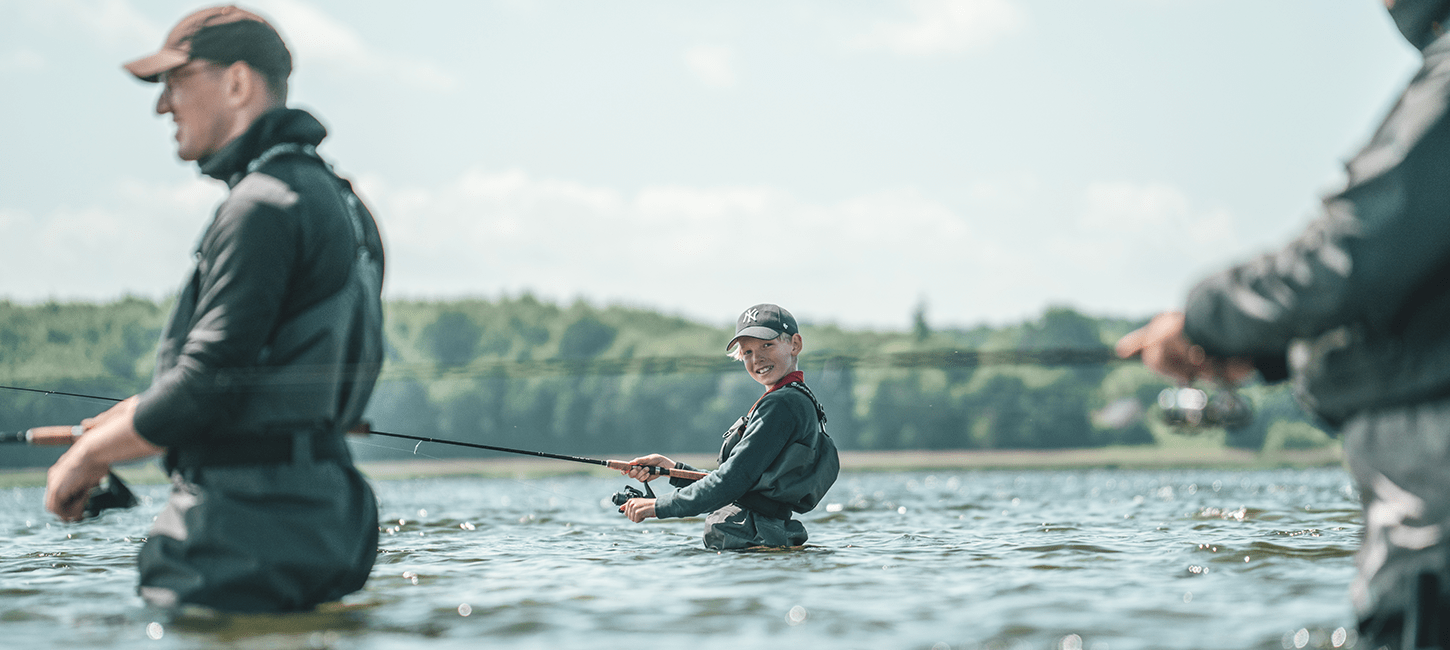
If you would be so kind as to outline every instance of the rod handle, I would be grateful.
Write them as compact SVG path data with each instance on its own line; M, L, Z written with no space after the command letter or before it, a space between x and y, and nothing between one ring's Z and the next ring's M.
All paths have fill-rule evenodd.
M658 466L632 465L626 461L612 460L605 460L605 465L612 469L626 471L637 467L646 469L649 474L657 476L663 475L690 480L700 480L708 474L703 472L679 469L666 469Z
M72 444L85 431L81 425L67 426L61 425L59 426L45 426L31 428L22 433L25 442L31 445L55 446Z

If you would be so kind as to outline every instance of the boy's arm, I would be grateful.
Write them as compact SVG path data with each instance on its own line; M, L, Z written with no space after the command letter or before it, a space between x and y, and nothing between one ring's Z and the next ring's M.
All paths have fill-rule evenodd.
M685 517L715 510L736 500L754 487L764 472L790 442L809 426L816 426L815 411L806 399L792 399L788 391L776 391L761 401L741 440L720 467L703 478L675 492L662 495L655 502L655 513L658 518Z

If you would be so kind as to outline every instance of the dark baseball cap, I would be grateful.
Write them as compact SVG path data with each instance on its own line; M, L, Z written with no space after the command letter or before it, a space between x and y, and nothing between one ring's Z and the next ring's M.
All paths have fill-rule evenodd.
M730 351L741 337L748 337L766 340L776 339L783 334L799 334L798 324L791 313L778 305L766 303L753 306L743 312L738 319L735 335L727 345L726 352Z
M228 65L241 60L270 78L287 78L292 70L291 55L279 34L266 20L256 14L237 7L228 5L202 9L183 18L168 35L160 50L153 54L125 64L125 69L143 81L157 82L160 75L196 59L202 59Z

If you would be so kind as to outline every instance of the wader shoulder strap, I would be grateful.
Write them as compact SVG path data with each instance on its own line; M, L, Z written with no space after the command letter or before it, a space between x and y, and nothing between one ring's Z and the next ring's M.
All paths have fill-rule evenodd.
M810 399L816 411L821 433L826 434L825 425L827 422L827 417L824 410L819 401L808 387L803 382L795 381L788 385L788 387L794 388L800 391Z

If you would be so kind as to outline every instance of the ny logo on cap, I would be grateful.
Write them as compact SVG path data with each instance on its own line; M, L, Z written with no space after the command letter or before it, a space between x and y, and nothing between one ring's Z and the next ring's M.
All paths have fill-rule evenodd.
M758 320L759 310L752 308L745 313L744 316L748 321L753 322L757 322Z

